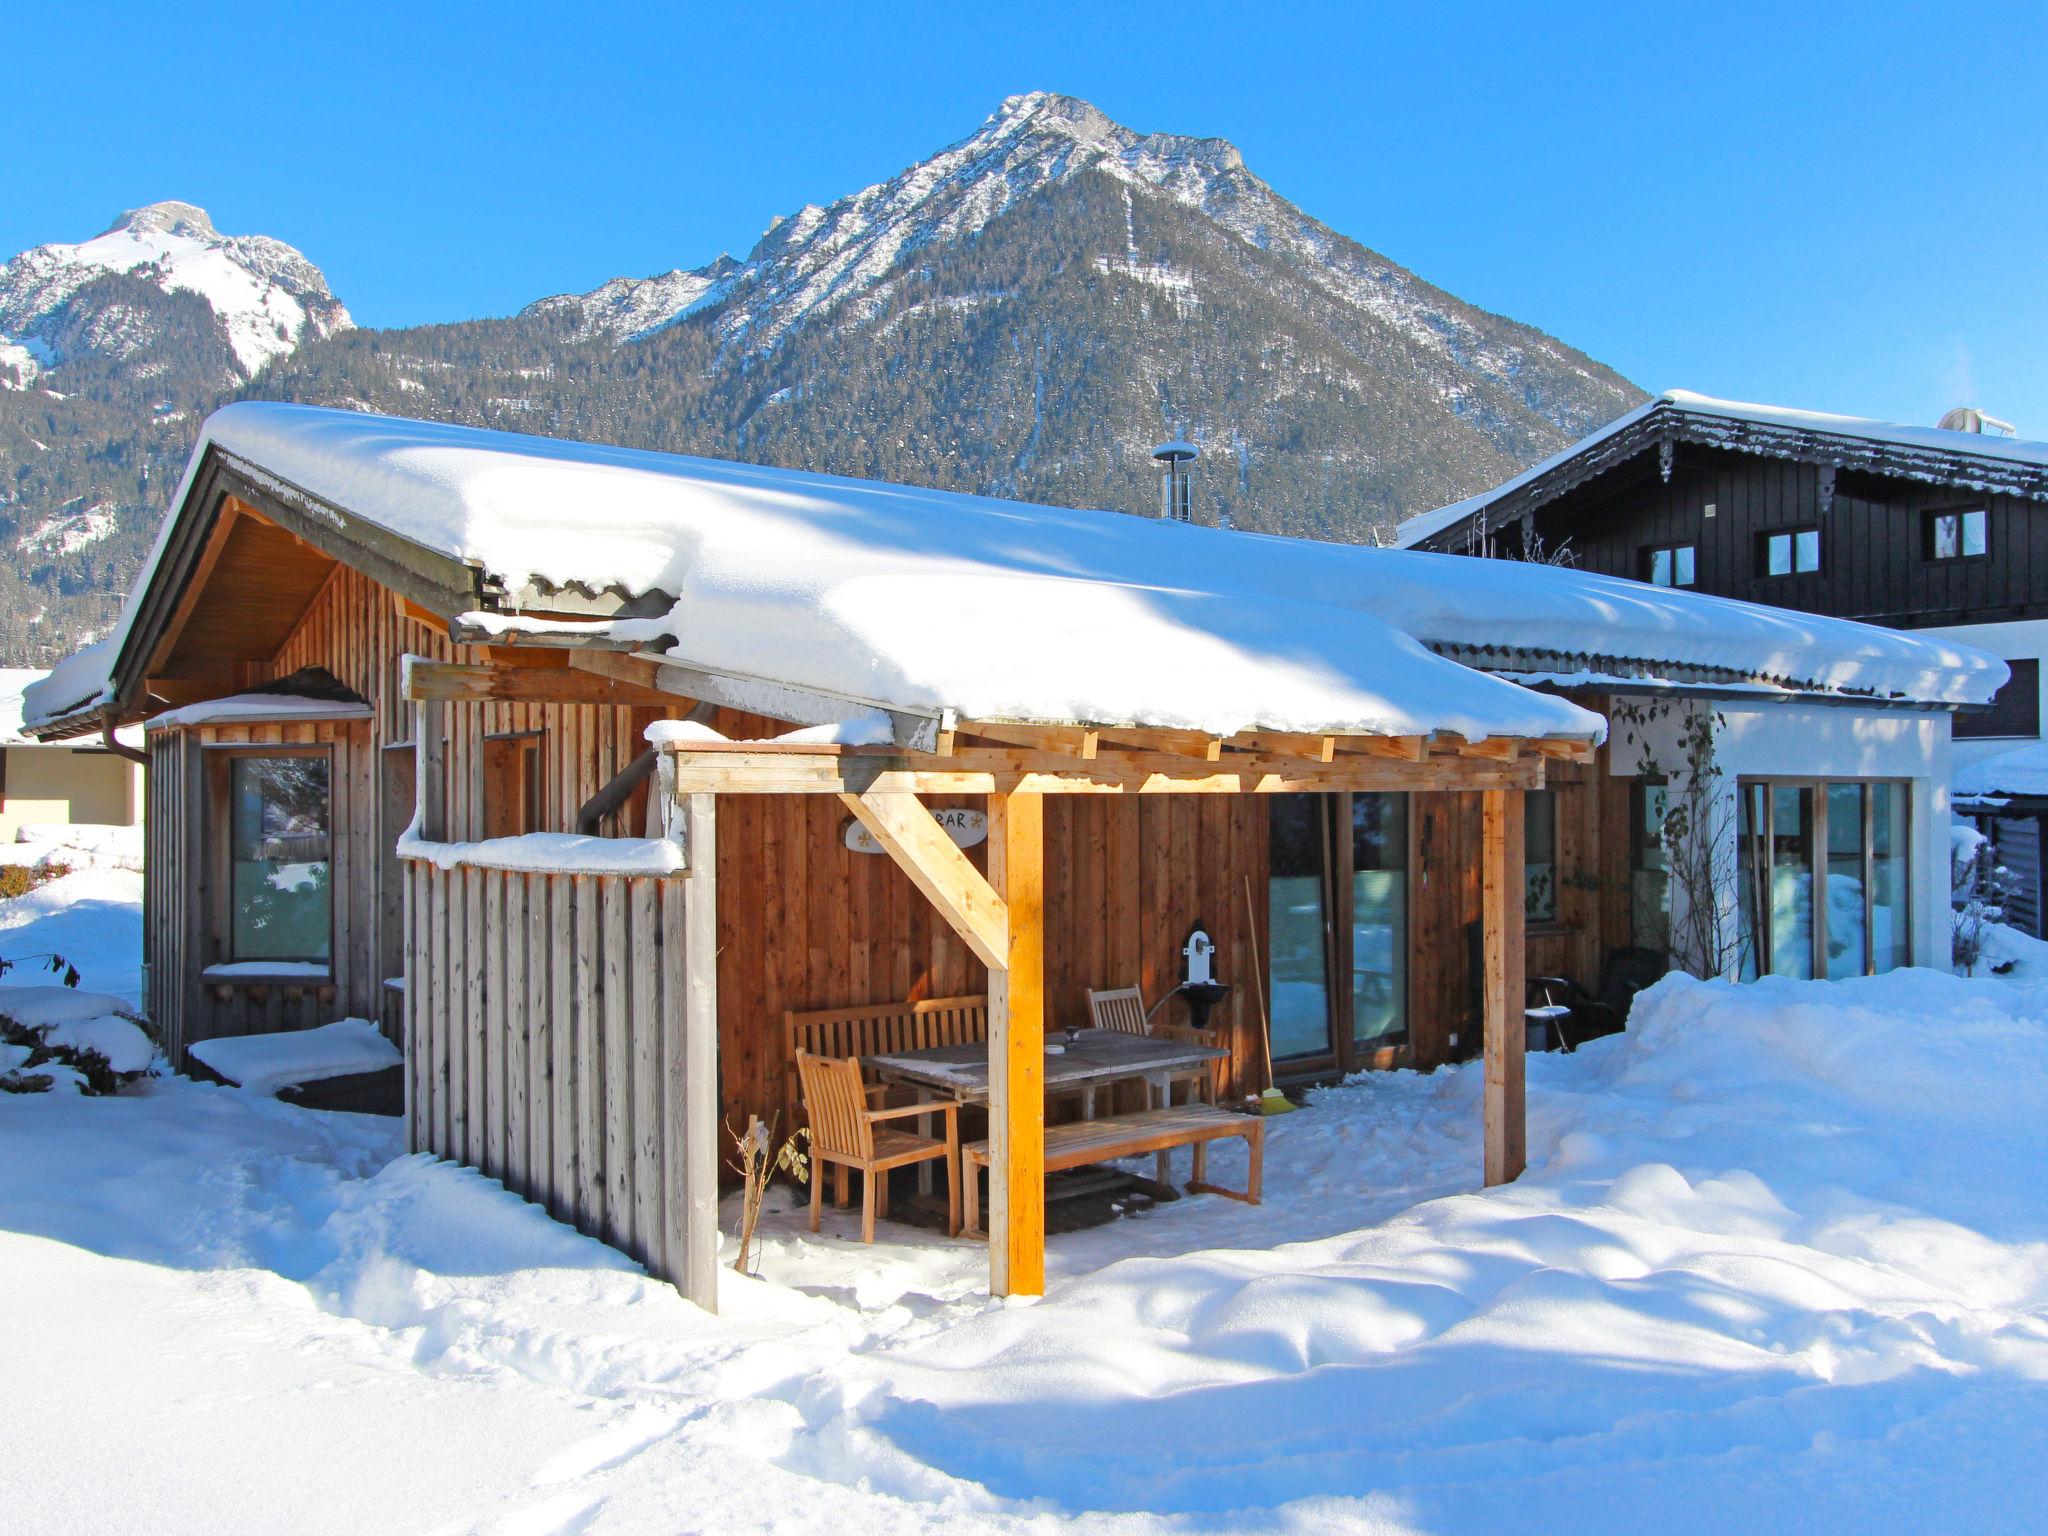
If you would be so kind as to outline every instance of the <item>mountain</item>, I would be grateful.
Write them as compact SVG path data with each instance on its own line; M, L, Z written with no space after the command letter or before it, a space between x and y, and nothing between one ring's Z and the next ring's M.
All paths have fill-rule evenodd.
M27 251L0 266L0 344L30 359L28 370L17 365L16 389L32 381L34 373L87 357L145 368L164 351L177 311L158 300L189 293L203 300L231 357L230 370L244 381L310 337L328 336L351 323L318 269L293 247L265 236L221 236L203 210L186 203L165 202L126 212L104 233L79 245L50 244Z
M0 334L36 348L37 388L0 393L0 471L16 467L15 453L71 454L62 467L2 480L0 538L59 574L84 550L115 566L140 554L187 445L205 394L292 399L1083 505L1150 511L1158 499L1150 446L1173 435L1198 442L1197 516L1243 527L1353 540L1376 538L1403 514L1491 486L1643 399L1629 382L1544 333L1468 305L1288 204L1224 141L1133 132L1075 98L1038 94L1012 98L974 134L888 181L776 220L746 256L539 300L516 315L389 331L353 329L322 283L272 281L306 316L252 376L217 304L206 344L167 365L164 339L114 358L114 343L14 320L11 271L42 251L0 268ZM56 580L26 581L50 600L47 620L25 631L0 616L0 658L35 659L109 606ZM183 300L196 320L219 290L168 280L163 259L83 283L56 309L76 311L98 283L152 279L157 306ZM134 484L81 494L80 474L118 463ZM212 230L197 209L156 205L175 231ZM85 381L99 418L61 397ZM124 334L100 307L93 336ZM180 388L153 391L141 380L175 375Z

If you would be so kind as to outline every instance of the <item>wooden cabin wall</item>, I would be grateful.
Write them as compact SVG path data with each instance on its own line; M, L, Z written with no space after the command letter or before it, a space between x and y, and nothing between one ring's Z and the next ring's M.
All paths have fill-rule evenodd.
M543 732L544 771L543 830L572 831L579 808L642 751L644 727L653 719L683 712L590 705L490 703L450 707L446 838L471 841L486 836L482 738L492 733ZM401 658L408 653L436 661L474 664L484 659L482 647L453 644L439 629L399 612L390 591L352 568L341 566L269 666L269 677L280 678L307 666L321 666L373 704L374 747L411 740L411 712L402 692ZM389 829L393 842L403 827Z
M1470 793L1427 793L1411 797L1410 960L1410 1065L1425 1069L1472 1054L1479 1045L1480 999L1475 995L1469 928L1480 919L1481 796ZM1630 828L1632 779L1611 776L1604 747L1593 764L1551 763L1547 771L1548 786L1557 794L1557 918L1528 925L1525 938L1527 976L1563 976L1595 991L1610 951L1631 943Z
M149 966L146 1005L171 1060L182 1063L185 1047L204 1039L316 1026L348 1015L376 1020L382 1016L385 971L379 952L376 918L377 798L368 722L316 720L199 725L153 731L149 735L154 807L164 813L149 820L145 881L145 958ZM332 946L328 981L290 983L204 977L204 969L227 958L212 919L212 890L226 822L206 766L210 749L265 746L323 746L331 754Z
M733 1118L780 1113L792 1125L782 1019L784 1011L984 992L987 973L889 857L850 851L843 840L849 814L833 796L731 796L719 797L719 917L722 1104ZM1245 921L1243 880L1250 876L1257 923L1265 923L1267 807L1253 796L1047 796L1046 989L1049 1030L1087 1021L1085 989L1138 985L1152 1002L1179 983L1182 945L1193 923L1202 920L1219 946L1218 974L1235 985L1232 995L1210 1015L1232 1049L1231 1080L1263 1084L1252 962ZM979 797L951 797L931 804L981 806ZM985 871L985 846L968 854Z
M1480 920L1480 874L1481 796L1475 793L1433 792L1410 795L1408 1065L1428 1069L1469 1053L1476 1047L1479 1007L1473 983L1469 927Z
M655 1274L683 1283L688 1260L685 1100L689 1090L683 1036L687 983L685 921L691 881L685 878L532 874L466 867L445 871L418 860L406 866L411 924L405 1014L408 1123L413 1147L475 1166L559 1218L639 1259Z

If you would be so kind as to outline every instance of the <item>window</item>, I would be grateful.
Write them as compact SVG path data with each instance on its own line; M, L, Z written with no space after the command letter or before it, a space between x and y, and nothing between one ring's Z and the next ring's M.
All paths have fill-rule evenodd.
M1740 903L1745 943L1742 975L1773 974L1801 979L1854 977L1887 971L1910 964L1909 816L1906 785L1889 781L1743 780L1739 792Z
M1689 543L1654 547L1644 551L1644 579L1655 585L1667 587L1693 587L1696 577L1696 546Z
M1932 510L1923 516L1923 557L1930 560L1978 559L1988 554L1987 512L1981 508Z
M1999 689L1985 710L1956 714L1952 734L1959 739L2012 738L2038 738L2041 733L2040 661L2037 657L2008 660L2011 673L2008 683Z
M1272 1049L1283 1075L1356 1070L1407 1039L1407 925L1409 806L1404 794L1279 794L1269 800L1270 853L1268 903L1270 961L1267 971Z
M1758 535L1758 574L1772 577L1819 572L1821 563L1821 533L1818 527L1775 531Z
M1555 790L1531 790L1525 796L1525 921L1537 923L1555 922L1557 918L1557 798Z
M1663 781L1644 778L1631 783L1630 896L1630 936L1632 944L1662 953L1669 950L1669 858L1664 841L1665 826L1671 810L1669 786Z
M236 754L227 758L228 848L229 874L226 893L230 909L225 927L229 961L328 962L331 949L330 759L324 752L291 754Z
M1376 1046L1405 1038L1407 846L1406 796L1394 793L1360 793L1352 795L1352 1032L1355 1045Z
M1326 933L1326 845L1321 797L1311 794L1276 795L1270 802L1269 924L1270 1046L1275 1059L1322 1055L1330 1052Z
M543 784L542 733L535 731L486 735L483 745L483 800L486 837L511 837L543 830Z

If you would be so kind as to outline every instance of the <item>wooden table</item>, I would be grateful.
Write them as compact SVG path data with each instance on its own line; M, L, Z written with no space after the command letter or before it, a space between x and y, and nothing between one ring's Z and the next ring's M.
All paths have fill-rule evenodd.
M1162 1105L1169 1102L1173 1074L1228 1057L1226 1049L1179 1040L1136 1035L1114 1030L1080 1030L1078 1043L1068 1045L1064 1033L1047 1033L1048 1044L1063 1047L1058 1055L1048 1051L1043 1060L1045 1094L1081 1093L1084 1117L1093 1118L1096 1089L1119 1081L1144 1080L1149 1084L1148 1102ZM864 1057L863 1064L886 1079L914 1085L922 1101L944 1097L969 1104L987 1103L989 1079L988 1047L984 1042ZM928 1165L918 1171L921 1192L931 1177Z

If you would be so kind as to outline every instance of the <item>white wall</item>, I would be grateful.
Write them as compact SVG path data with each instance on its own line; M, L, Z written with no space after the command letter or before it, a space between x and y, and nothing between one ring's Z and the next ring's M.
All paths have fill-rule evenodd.
M1734 829L1736 785L1742 777L1770 776L1909 779L1913 842L1913 963L1949 968L1949 852L1950 714L1943 712L1777 702L1712 701L1691 706L1716 710L1720 718L1715 740L1723 803L1715 824ZM1650 760L1668 771L1680 765L1676 716L1668 716L1649 731L1650 740L1630 742L1626 727L1616 725L1610 759L1612 773L1633 776ZM1724 898L1733 906L1737 893L1731 888Z
M1910 630L1911 635L1946 638L1977 647L2008 661L2031 658L2048 662L2048 620L2027 620L2010 622L1952 626ZM1961 768L2037 738L1992 738L1956 740L1953 749L1954 767ZM2048 675L2048 665L2043 665L2043 673Z

